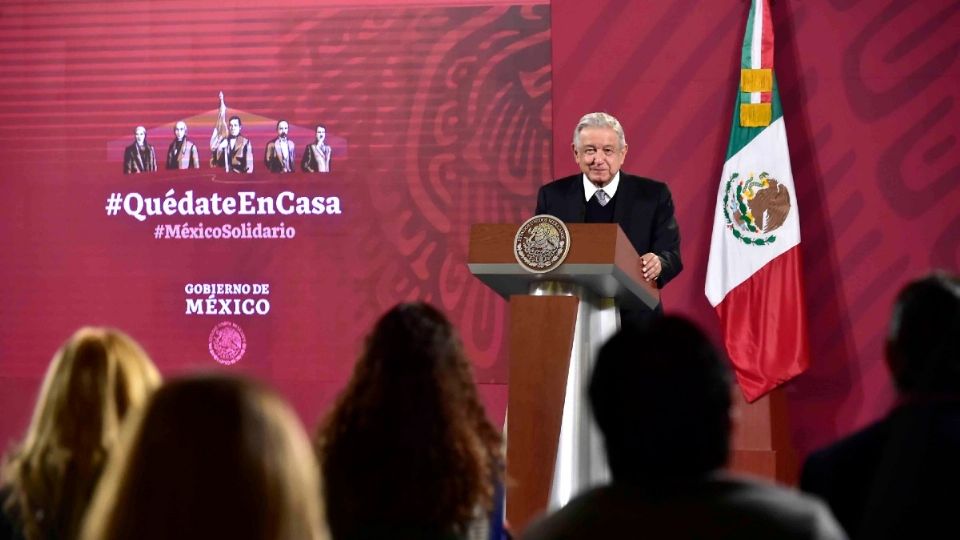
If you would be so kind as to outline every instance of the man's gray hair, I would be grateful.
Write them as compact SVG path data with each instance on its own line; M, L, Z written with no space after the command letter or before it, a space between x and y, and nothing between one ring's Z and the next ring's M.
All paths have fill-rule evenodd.
M613 116L603 112L593 112L585 115L580 119L575 129L573 137L573 143L576 149L580 147L580 143L579 136L581 131L586 128L610 128L617 134L619 143L621 149L626 147L625 135L622 127L619 121Z

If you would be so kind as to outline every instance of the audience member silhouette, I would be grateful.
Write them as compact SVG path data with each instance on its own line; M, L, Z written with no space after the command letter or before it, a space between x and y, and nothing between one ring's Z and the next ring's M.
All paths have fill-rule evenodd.
M490 424L478 399L469 364L459 338L449 321L436 309L426 304L400 304L383 315L368 337L352 378L318 433L317 441L331 534L337 540L370 539L425 539L473 537L476 523L483 529L494 503L495 484L499 481L503 461L500 435Z
M668 316L619 332L602 347L589 386L589 399L604 440L613 482L578 496L554 514L532 525L523 537L531 540L601 538L742 539L843 539L843 533L822 502L794 491L720 472L728 459L731 424L731 392L729 372L721 355L698 328L684 319Z
M147 354L132 338L114 329L85 327L79 330L56 352L46 372L32 418L23 441L5 459L0 503L3 509L0 527L0 538L72 539L77 537L90 498L100 477L107 458L116 450L122 418L143 405L160 382L160 376Z
M809 456L802 470L801 488L825 498L851 538L879 539L890 538L940 538L958 536L953 514L960 506L960 277L944 274L934 274L908 284L899 294L892 313L886 345L886 361L899 395L899 401L889 414L877 422Z
M140 416L133 418L126 437L109 464L89 510L82 537L87 540L152 539L312 540L324 538L318 469L310 444L297 418L281 398L252 381L220 376L202 376L174 380L159 389Z

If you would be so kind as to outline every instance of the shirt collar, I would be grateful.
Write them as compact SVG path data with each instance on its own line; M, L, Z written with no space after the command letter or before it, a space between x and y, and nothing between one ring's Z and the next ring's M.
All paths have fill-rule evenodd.
M587 178L586 173L582 175L584 190L585 200L588 201L593 198L596 192L601 189L612 199L615 195L618 188L620 175L620 171L618 171L607 185L602 188L598 188Z

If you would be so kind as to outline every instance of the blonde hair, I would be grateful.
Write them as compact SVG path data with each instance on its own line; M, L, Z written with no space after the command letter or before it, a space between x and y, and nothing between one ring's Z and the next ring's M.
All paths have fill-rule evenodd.
M118 441L121 421L127 413L143 405L152 391L160 385L160 375L146 353L132 338L115 329L86 327L77 331L55 354L45 375L30 425L23 441L7 458L3 470L4 484L11 492L3 505L19 524L27 538L61 537L72 538L76 536L85 510L107 458Z
M131 422L118 451L109 464L89 510L81 538L93 540L128 538L148 539L237 538L272 540L310 540L326 538L322 517L318 468L309 442L295 414L276 394L249 380L220 376L196 376L173 381L159 389L144 410Z

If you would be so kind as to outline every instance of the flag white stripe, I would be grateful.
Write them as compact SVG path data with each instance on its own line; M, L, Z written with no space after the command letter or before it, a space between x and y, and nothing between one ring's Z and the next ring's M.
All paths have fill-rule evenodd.
M744 282L765 265L800 243L799 214L790 161L784 121L781 116L725 163L718 192L705 287L705 293L712 306L718 305L730 291ZM784 223L772 233L777 237L775 242L762 246L748 245L734 236L728 228L724 214L723 201L727 183L734 172L740 175L735 183L745 179L751 174L766 172L788 190L791 208Z
M754 0L755 11L753 21L753 29L751 43L751 68L756 69L761 68L761 53L763 22L763 6L764 2L761 0Z

